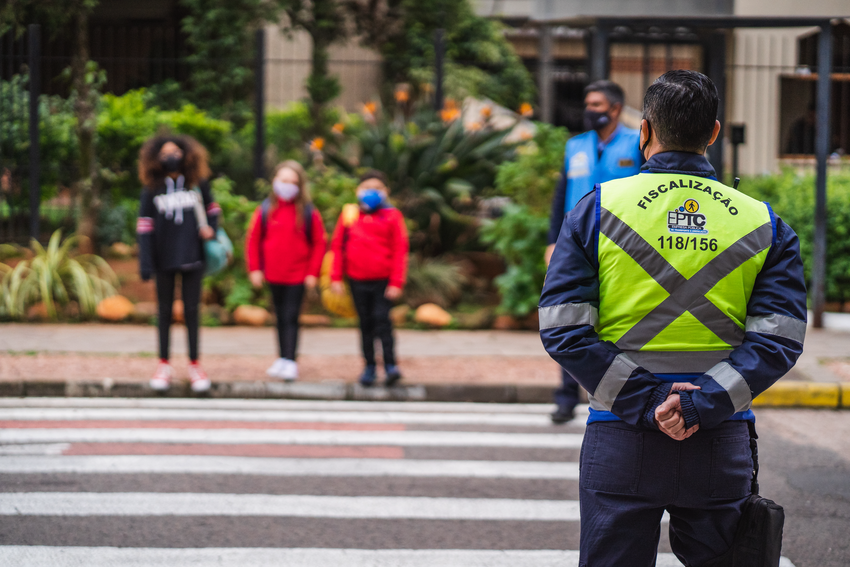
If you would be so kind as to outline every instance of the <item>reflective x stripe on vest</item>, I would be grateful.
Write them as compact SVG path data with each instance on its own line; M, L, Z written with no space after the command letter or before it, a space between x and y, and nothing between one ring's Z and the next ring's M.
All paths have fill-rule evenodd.
M746 308L757 276L762 267L773 238L773 228L768 209L765 205L715 181L700 177L669 174L643 174L603 184L600 191L600 227L599 250L600 274L600 339L612 341L634 361L654 373L681 373L704 372L717 364L743 341L746 322Z

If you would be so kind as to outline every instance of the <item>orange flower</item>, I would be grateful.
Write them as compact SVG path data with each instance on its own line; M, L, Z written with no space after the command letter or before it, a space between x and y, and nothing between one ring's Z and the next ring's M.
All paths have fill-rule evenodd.
M525 102L520 105L519 112L523 117L531 117L533 114L533 108L529 103Z
M406 85L401 85L396 88L394 95L396 102L401 103L405 103L409 101L410 97L409 90Z
M363 105L363 109L364 113L371 115L375 114L377 110L377 103L373 101L367 103Z
M480 131L483 127L482 123L475 121L477 122L473 122L466 125L466 129L469 131L473 132Z
M490 118L492 114L492 110L491 106L487 105L488 106L484 106L481 110L481 114L482 118L486 120Z
M343 123L339 122L333 125L332 129L331 129L334 134L341 134L344 132L345 126Z
M460 117L461 113L460 109L457 107L457 103L452 99L446 99L444 104L444 108L440 112L441 118L443 122L448 123L453 121Z
M324 138L320 137L315 137L311 142L309 147L311 151L317 152L321 152L324 146L325 142Z

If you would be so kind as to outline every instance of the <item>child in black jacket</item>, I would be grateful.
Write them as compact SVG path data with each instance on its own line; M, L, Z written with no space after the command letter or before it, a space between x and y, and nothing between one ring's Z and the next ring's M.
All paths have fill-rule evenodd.
M192 391L203 392L209 389L211 383L198 363L198 342L199 308L204 265L203 240L214 237L221 208L213 201L208 180L210 173L207 163L207 152L196 140L187 136L160 136L147 141L140 150L139 177L143 185L137 227L141 279L148 281L155 273L158 309L159 350L160 362L149 385L155 390L164 391L170 387L173 372L169 362L169 339L176 275L180 274L182 298L189 345L189 375ZM198 218L205 211L209 226L199 223Z

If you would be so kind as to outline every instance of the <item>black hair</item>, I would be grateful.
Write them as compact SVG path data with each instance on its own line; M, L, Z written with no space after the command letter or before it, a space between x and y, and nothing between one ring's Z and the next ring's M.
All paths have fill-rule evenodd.
M643 118L650 124L651 134L664 149L703 153L711 138L717 117L719 98L716 86L708 77L698 72L689 70L672 70L662 75L648 88L644 98Z
M139 180L150 190L154 190L158 184L162 182L166 174L159 160L159 152L166 143L174 143L183 153L182 165L181 170L186 179L186 185L190 187L212 176L208 164L209 159L207 150L194 138L184 135L160 135L148 139L140 149L138 167Z
M617 84L608 80L598 80L585 87L584 92L585 96L591 92L599 92L603 94L611 105L617 104L624 105L624 90Z
M378 170L374 169L369 169L361 175L359 179L359 183L362 183L370 179L377 179L383 183L385 187L389 188L389 182L387 176L382 172Z

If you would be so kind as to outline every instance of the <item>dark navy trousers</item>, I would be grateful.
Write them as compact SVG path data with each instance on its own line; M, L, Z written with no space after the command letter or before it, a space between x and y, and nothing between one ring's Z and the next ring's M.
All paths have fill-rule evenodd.
M655 565L662 518L665 509L670 515L669 533L672 550L686 567L699 567L728 550L732 542L743 505L750 493L753 463L747 421L728 421L712 429L699 431L685 441L674 441L661 432L640 428L621 422L595 422L587 426L580 457L580 506L581 510L580 567L651 567Z
M561 387L554 391L554 400L558 409L566 413L573 409L579 403L579 385L573 377L562 368L561 370L562 376L562 382Z

